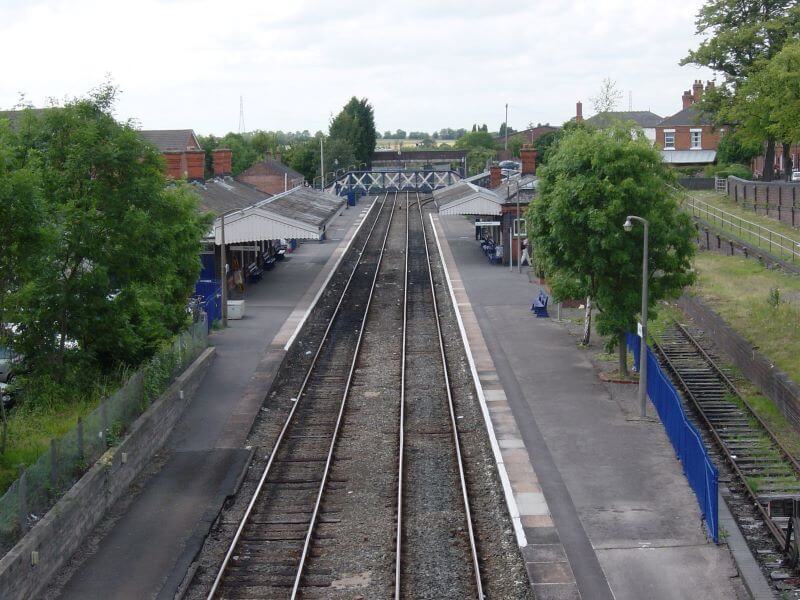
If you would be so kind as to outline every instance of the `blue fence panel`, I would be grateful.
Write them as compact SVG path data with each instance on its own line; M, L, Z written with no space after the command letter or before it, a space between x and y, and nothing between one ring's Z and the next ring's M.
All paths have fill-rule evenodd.
M682 466L685 475L696 496L710 535L716 544L719 540L718 509L718 473L710 458L701 436L688 419L678 393L661 367L654 353L647 347L647 364L648 370L647 393L653 403ZM627 343L635 358L635 363L638 369L639 354L641 341L639 336L627 333Z

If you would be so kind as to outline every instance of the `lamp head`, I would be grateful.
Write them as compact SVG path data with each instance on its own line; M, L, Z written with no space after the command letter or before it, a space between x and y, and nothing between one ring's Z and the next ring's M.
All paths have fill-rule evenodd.
M623 227L626 232L630 232L633 228L633 224L629 216L624 223Z

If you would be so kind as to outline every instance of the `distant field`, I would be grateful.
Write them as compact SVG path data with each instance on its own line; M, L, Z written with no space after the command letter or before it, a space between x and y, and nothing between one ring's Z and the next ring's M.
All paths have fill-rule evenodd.
M376 150L415 149L422 140L416 139L403 139L381 138L376 141ZM443 145L452 146L454 145L456 140L436 140L437 146Z

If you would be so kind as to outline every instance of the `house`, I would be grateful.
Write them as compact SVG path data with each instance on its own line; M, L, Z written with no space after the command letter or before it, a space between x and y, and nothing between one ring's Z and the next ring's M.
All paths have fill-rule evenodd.
M716 162L716 150L725 128L715 128L709 117L704 115L699 109L698 104L702 97L704 89L702 81L696 79L690 91L684 91L682 98L682 110L662 120L656 127L655 145L660 149L664 162L679 166L702 166ZM708 81L705 90L712 89L714 84Z
M621 123L625 124L632 123L643 130L644 134L651 142L655 142L656 138L656 127L664 119L651 111L609 111L596 114L585 120L585 123L599 129L607 128L617 123Z
M140 130L139 133L141 137L156 147L163 154L166 164L166 175L174 179L186 179L190 181L202 181L205 176L205 153L192 129L181 129L179 130Z
M303 184L305 179L303 175L282 163L279 158L267 158L254 164L237 176L236 180L249 185L266 194L275 195Z

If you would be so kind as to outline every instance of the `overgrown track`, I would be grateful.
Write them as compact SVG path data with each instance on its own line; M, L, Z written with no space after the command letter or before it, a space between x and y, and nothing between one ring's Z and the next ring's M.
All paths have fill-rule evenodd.
M397 531L395 598L483 598L482 583L458 428L428 248L428 244L419 197L415 196L407 205L408 232L407 237L403 365L399 433Z
M672 373L676 381L696 410L725 459L742 484L761 515L768 529L781 548L785 547L788 515L780 510L786 499L800 498L800 465L782 445L765 422L758 417L724 372L684 326L676 323L662 335L661 342L655 344L656 351L663 363Z
M365 243L361 257L350 277L291 409L278 436L255 491L222 563L208 596L278 598L295 597L300 584L311 538L318 520L321 500L327 481L367 314L395 205L385 197Z

